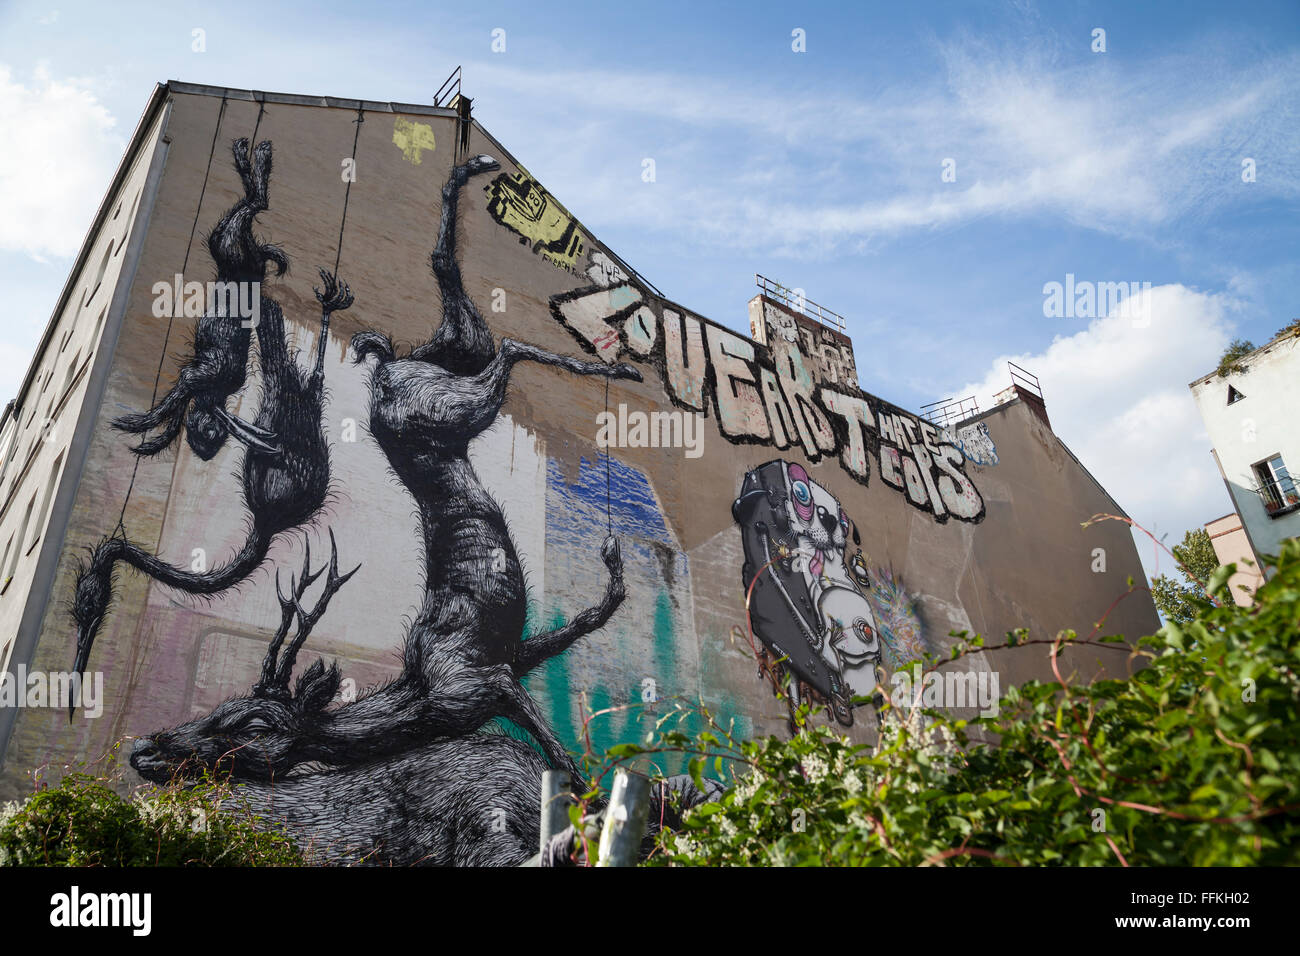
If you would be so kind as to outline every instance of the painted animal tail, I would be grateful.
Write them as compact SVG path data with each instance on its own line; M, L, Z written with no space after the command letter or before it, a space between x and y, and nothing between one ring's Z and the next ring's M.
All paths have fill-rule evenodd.
M113 597L113 574L116 563L124 563L146 574L158 582L189 594L210 595L219 593L246 579L265 560L271 539L255 528L237 553L224 565L202 572L187 570L170 565L121 537L106 538L95 548L89 563L79 571L71 612L77 627L77 647L73 673L84 674L95 638L104 621Z

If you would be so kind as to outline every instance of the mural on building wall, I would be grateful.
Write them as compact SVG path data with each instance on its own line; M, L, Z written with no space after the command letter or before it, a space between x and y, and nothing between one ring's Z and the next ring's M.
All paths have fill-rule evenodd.
M477 156L452 169L443 189L438 238L430 260L442 311L430 340L401 355L385 331L367 328L351 338L350 355L365 372L369 438L417 507L424 576L416 614L399 637L401 673L354 699L337 702L342 674L319 658L293 682L295 661L332 600L367 601L338 562L350 545L330 539L330 559L313 570L309 547L300 570L275 583L281 612L259 676L248 691L170 729L137 739L131 764L148 779L188 778L217 768L231 776L255 810L299 835L328 859L404 863L518 863L536 850L539 776L549 766L585 778L563 741L576 738L567 650L608 624L637 629L638 644L608 652L641 687L589 683L593 708L630 699L653 705L665 696L702 691L699 646L678 636L693 625L689 562L660 508L650 476L609 458L581 462L575 478L547 459L543 510L566 516L536 531L555 559L602 570L603 594L581 612L585 574L567 574L531 605L523 560L500 505L472 464L469 445L501 421L512 370L524 361L577 376L642 381L641 364L657 369L665 394L680 410L710 414L727 440L789 451L746 474L732 510L746 558L741 581L754 595L752 622L773 679L787 675L794 699L824 701L846 727L854 722L854 699L873 701L883 674L920 658L926 648L915 601L891 570L872 565L855 524L832 492L807 471L830 456L859 484L877 478L936 520L982 521L985 503L964 469L962 448L932 425L858 390L851 352L798 326L762 346L663 302L600 249L588 252L579 226L527 174L497 175L487 186L489 216L550 262L583 277L583 285L550 299L550 310L594 359L569 357L507 337L498 342L465 290L456 254L457 200L470 179L500 169L493 157ZM354 304L348 284L322 269L320 332L313 363L304 370L289 347L280 304L259 292L256 345L243 317L210 312L196 319L193 351L165 396L148 412L121 417L114 426L142 438L135 449L144 468L184 432L196 459L210 462L232 437L242 446L241 504L250 529L235 553L210 570L186 569L131 543L121 523L93 551L75 584L76 669L84 672L111 605L118 563L184 594L227 600L267 560L273 541L321 523L331 480L330 448L323 429L325 358L331 314ZM244 194L215 226L206 243L222 281L261 283L271 263L282 275L289 259L252 233L258 214L268 208L272 145L238 140L232 149ZM651 818L669 824L704 795L685 778L674 778L666 807L657 791ZM246 422L225 408L244 389L250 360L261 372L259 412ZM640 738L647 721L622 715L597 728L595 740L612 745L626 732ZM748 721L725 691L710 689L721 709ZM620 536L615 538L611 489L617 490ZM631 570L638 591L630 603L624 576ZM306 592L323 578L314 603Z
M547 585L544 600L536 611L541 626L558 626L579 593L582 557L600 544L611 523L618 533L628 591L625 602L597 641L579 650L582 657L554 658L536 669L526 682L562 739L588 738L596 754L621 743L644 743L675 698L694 704L701 692L708 693L711 714L724 727L733 721L738 736L749 737L753 724L747 708L726 685L709 685L705 655L695 638L694 570L675 529L674 518L657 495L651 476L618 458L603 455L593 460L583 456L572 473L554 457L547 463L546 512L556 517L546 524ZM656 754L656 763L666 774L686 770L690 754ZM676 726L686 733L708 729L702 715L687 711ZM587 713L599 714L584 727L582 722Z
M874 610L881 642L882 662L890 673L899 671L922 659L928 648L924 638L922 626L916 607L916 599L905 590L902 582L891 568L872 567L868 569L869 583L866 592Z
M858 379L852 348L838 339L832 330L818 321L799 322L791 312L763 300L763 320L770 349L777 340L801 348L816 364L820 380L855 388Z
M943 433L947 441L961 450L966 459L976 464L987 466L997 465L999 461L997 450L991 436L986 422L981 421L960 428L953 432L951 428L945 428Z
M926 649L914 603L890 570L870 567L858 529L833 493L811 478L802 464L776 459L748 472L732 507L733 518L740 527L745 560L741 575L752 631L763 642L762 665L777 687L784 687L792 712L806 698L828 705L841 725L853 725L853 708L875 698L883 664L890 672L921 659Z
M811 687L820 699L828 701L841 724L852 725L853 698L874 695L881 650L874 613L860 586L870 583L861 550L846 560L850 521L836 497L809 477L802 464L776 460L748 472L732 508L734 520L740 525L745 556L742 579L748 597L751 628L777 660L778 671L793 673L790 689L792 707L800 706L800 683Z
M424 151L432 151L436 149L436 139L432 128L429 124L413 121L400 116L394 118L394 128L391 142L402 151L405 160L414 165L421 165Z
M806 351L799 334L777 329L766 347L662 302L603 257L598 262L585 272L594 284L555 295L550 300L550 312L588 352L611 364L625 357L656 367L669 399L680 409L714 415L719 432L732 443L795 449L813 463L832 456L860 484L870 483L873 459L882 482L940 523L953 519L979 523L986 514L983 499L965 470L965 455L931 423L861 391L854 381L837 380L848 374L842 360L833 378L826 372L828 359Z
M529 245L530 249L555 265L572 269L584 249L584 238L575 219L565 212L554 198L533 179L522 171L512 175L502 173L485 188L489 198L488 212L497 222L519 235L521 244Z
M323 269L324 290L315 291L321 306L321 333L314 366L304 373L288 348L282 310L276 301L262 293L257 331L261 385L260 409L252 425L243 424L223 410L233 384L244 380L249 337L239 331L245 320L237 316L206 314L197 323L194 355L180 370L177 382L154 411L128 419L131 432L146 421L164 423L164 432L134 450L150 457L175 440L188 403L187 438L199 458L209 460L231 434L244 442L241 494L250 519L247 538L236 554L212 569L196 570L175 565L132 544L120 526L101 542L78 574L72 612L77 628L76 672L83 672L112 600L114 568L121 561L165 585L190 595L219 595L245 580L265 561L275 537L310 523L322 510L330 483L329 449L322 426L325 348L331 314L353 304L349 288ZM256 214L266 209L272 154L271 142L259 143L250 164L247 139L233 143L234 162L246 193L209 235L208 246L222 279L262 283L268 261L284 272L288 263L281 249L259 242L251 231Z
M245 386L253 324L230 308L207 309L196 325L192 354L181 367L176 382L150 412L121 416L113 421L113 427L139 435L163 427L161 434L141 442L134 450L142 456L153 456L170 446L185 425L189 446L202 460L210 460L223 446L228 436L269 451L273 436L228 413L225 403ZM247 139L233 143L233 156L245 193L207 236L206 245L215 264L219 283L261 284L269 262L276 266L276 276L285 274L289 260L278 246L257 241L251 228L256 217L268 208L268 190L272 162L271 143L260 143L250 161Z
M402 670L396 678L349 702L332 707L342 679L337 667L317 660L289 687L297 655L332 598L358 569L340 573L333 532L329 563L313 572L309 547L301 570L284 589L276 576L281 618L251 693L221 704L205 715L137 740L130 762L142 775L158 781L219 769L244 785L239 791L255 810L292 831L327 859L399 863L519 863L537 847L539 775L548 765L586 779L522 684L523 676L605 624L626 598L619 541L607 533L598 548L609 577L599 603L544 632L525 637L527 599L523 569L502 511L469 462L469 442L497 422L514 365L531 361L573 374L641 380L633 366L572 359L508 338L498 345L464 288L455 254L458 195L469 178L499 168L490 156L478 156L454 168L442 192L441 222L431 265L441 293L442 318L431 340L400 357L386 333L371 329L352 336L353 361L369 365L369 433L418 508L426 581L420 609L401 643ZM289 355L279 305L264 297L258 338L263 404L253 425L262 441L248 444L244 456L244 503L252 519L248 540L234 559L208 573L183 572L115 535L101 543L78 578L72 611L78 629L77 670L83 670L111 599L113 566L121 560L179 591L216 596L226 593L264 562L272 538L310 525L320 514L329 480L329 447L321 430L324 355L330 313L353 304L348 286L322 271L322 329L314 369L304 374ZM230 247L272 261L250 232L257 211L265 208L272 145L258 144L256 175L244 175L239 158L248 146L241 140L234 147L246 194L220 228L239 233L211 247L215 258ZM655 794L651 817L669 823L703 795L687 780ZM525 741L483 728L502 717L529 736ZM302 605L307 589L324 573L326 581L311 611Z

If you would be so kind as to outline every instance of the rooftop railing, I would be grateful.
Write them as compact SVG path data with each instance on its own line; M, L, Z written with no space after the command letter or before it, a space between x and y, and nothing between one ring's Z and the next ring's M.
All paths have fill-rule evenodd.
M815 319L842 334L846 334L846 321L843 316L806 298L800 290L789 288L774 280L769 279L756 273L756 283L763 294L785 305L792 310Z

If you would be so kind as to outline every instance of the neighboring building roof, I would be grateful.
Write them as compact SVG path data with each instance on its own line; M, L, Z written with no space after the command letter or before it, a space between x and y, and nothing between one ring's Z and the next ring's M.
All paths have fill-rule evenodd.
M1268 342L1252 351L1240 357L1237 361L1245 366L1249 359L1260 356L1272 350L1282 343L1293 340L1300 340L1300 325L1292 325ZM1221 378L1226 381L1226 376L1220 376L1218 368L1189 383L1189 389L1194 389L1198 386Z
M1097 488L1110 502L1119 516L1129 518L1127 514L1107 490L1083 464L1054 430L1048 425L1048 431L1066 453ZM975 423L1002 412L1015 405L1026 404L1030 414L1042 421L1034 411L1020 398L1016 397L1007 400L991 408L970 416L952 425L953 430Z

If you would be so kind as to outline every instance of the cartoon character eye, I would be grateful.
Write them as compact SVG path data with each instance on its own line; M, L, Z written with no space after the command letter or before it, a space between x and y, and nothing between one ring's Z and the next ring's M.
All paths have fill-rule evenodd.
M792 495L796 502L807 507L812 501L812 494L808 485L804 481L796 480L792 485Z

